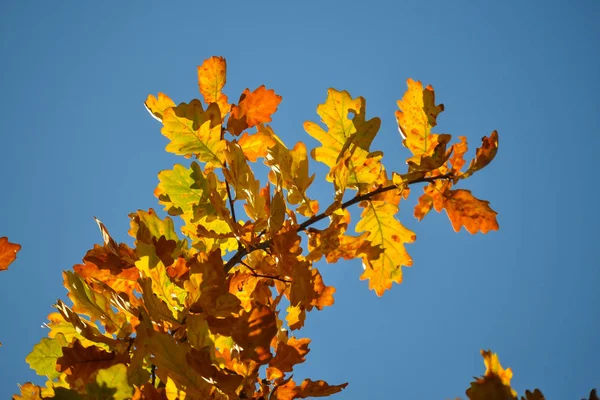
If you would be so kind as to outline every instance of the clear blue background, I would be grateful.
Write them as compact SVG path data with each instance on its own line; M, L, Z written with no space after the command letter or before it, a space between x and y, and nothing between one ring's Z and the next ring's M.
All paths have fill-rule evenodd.
M417 233L417 242L408 247L415 265L405 270L405 281L379 299L358 277L363 269L358 261L319 265L327 283L337 288L334 307L310 314L306 328L299 333L312 338L311 352L294 376L351 384L338 398L448 399L463 395L472 378L485 370L478 350L491 348L514 373L513 385L521 395L526 389L541 388L549 399L580 399L600 384L600 274L597 248L599 219L597 207L598 95L600 88L600 60L598 56L600 3L596 1L408 2L384 1L308 2L140 2L4 1L0 5L0 116L1 120L0 165L2 188L0 199L0 234L23 246L16 262L0 278L0 398L7 398L28 380L40 381L23 360L46 331L40 327L57 298L66 298L60 271L80 262L86 250L102 240L92 215L102 219L116 240L130 242L128 212L159 206L153 195L158 172L180 161L163 150L167 141L141 104L149 93L165 92L177 102L198 98L196 66L212 55L224 55L228 62L227 92L234 103L243 89L265 85L284 97L271 126L290 145L301 139L311 148L318 144L301 128L304 120L318 120L315 107L324 100L329 86L367 98L367 115L382 117L382 129L372 148L384 150L387 170L404 171L408 151L402 148L393 113L410 77L433 85L446 110L439 118L437 132L467 136L472 150L495 128L500 133L500 150L494 163L464 184L479 198L487 199L499 214L500 231L484 235L454 233L445 214L432 213L420 224L411 215L418 188L413 189L413 199L401 204L400 220ZM325 202L331 188L323 182L325 170L319 166L312 194Z

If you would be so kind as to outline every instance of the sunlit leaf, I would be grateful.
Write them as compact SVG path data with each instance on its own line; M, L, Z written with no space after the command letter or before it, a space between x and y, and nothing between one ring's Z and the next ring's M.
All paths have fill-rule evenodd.
M17 252L21 249L21 245L12 243L9 242L7 237L0 237L0 271L6 270L11 263L16 259Z
M222 93L223 88L226 82L226 60L222 57L214 56L205 60L202 65L198 67L198 83L199 89L204 98L206 104L217 103L220 109L222 120L228 114L231 106L226 95Z
M266 123L271 121L271 115L276 111L278 106L281 101L282 97L276 94L273 90L269 90L263 85L252 92L247 89L244 90L237 105L232 105L231 114L228 120L227 126L227 130L233 134L238 135L248 128L250 128L262 123Z
M395 217L399 207L388 203L371 201L364 204L364 210L361 215L361 219L356 226L356 232L368 232L366 239L374 246L379 246L382 250L381 254L375 259L371 259L367 256L362 257L364 271L360 278L369 280L369 288L373 290L380 296L387 290L391 288L393 282L402 283L402 266L412 266L412 260L405 248L404 244L414 242L416 238L415 233L404 227Z
M164 111L172 107L175 107L175 104L166 94L158 92L158 98L151 94L147 98L144 104L147 110L151 116L160 122L162 122Z
M58 377L60 373L56 369L56 360L63 355L62 348L68 345L68 341L62 333L58 333L54 338L44 338L37 344L33 348L32 352L26 357L26 361L37 374L43 376L47 376L50 380Z
M221 137L221 118L218 104L212 103L205 112L199 100L194 100L188 104L183 103L175 107L167 109L164 113L162 134L171 140L165 149L170 152L188 157L194 155L201 161L206 163L205 171L210 170L215 167L222 167L224 160L224 152L227 144Z
M433 88L430 86L423 88L422 82L409 79L407 81L408 89L401 100L398 101L398 106L400 110L396 111L396 116L399 128L404 140L404 145L412 152L413 157L408 160L418 165L420 164L420 157L430 155L438 144L437 136L431 132L431 129L437 125L437 117L444 109L443 104L435 105L435 96Z

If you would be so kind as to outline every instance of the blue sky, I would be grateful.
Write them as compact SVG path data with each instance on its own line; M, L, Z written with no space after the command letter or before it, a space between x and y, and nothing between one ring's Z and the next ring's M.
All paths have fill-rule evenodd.
M295 377L350 383L339 399L389 398L436 399L462 397L472 378L485 370L478 350L491 348L514 373L513 386L521 395L526 389L541 388L549 399L580 399L600 384L600 316L600 265L594 247L598 238L596 170L600 60L598 53L600 5L597 1L409 2L180 2L168 3L130 1L111 6L95 2L39 2L7 0L0 3L0 90L2 196L0 200L0 234L23 246L16 263L0 275L0 398L17 392L17 383L37 379L23 359L46 332L41 326L56 299L66 297L60 272L75 265L101 237L92 216L99 216L116 240L131 243L128 214L138 209L161 208L153 195L158 172L182 161L164 151L167 140L160 133L160 125L148 115L142 104L148 93L165 92L178 103L197 97L196 66L214 54L228 59L227 94L235 101L243 89L265 85L284 97L271 126L290 146L301 139L311 148L318 144L301 127L305 120L318 121L316 106L324 101L329 86L367 98L367 115L382 117L382 128L371 149L382 149L387 170L404 171L408 151L402 147L393 112L409 77L433 85L446 110L438 119L437 132L467 136L472 150L495 128L501 137L498 156L488 168L463 185L499 212L500 231L484 235L454 233L445 214L430 214L419 224L411 214L419 188L413 189L413 199L401 204L400 220L417 234L417 243L407 246L415 265L405 269L404 281L379 299L358 277L363 269L358 261L319 266L327 284L337 287L335 306L311 314L301 334L313 339L307 361L296 369ZM312 193L326 201L331 188L324 183L324 168L316 167L317 178Z

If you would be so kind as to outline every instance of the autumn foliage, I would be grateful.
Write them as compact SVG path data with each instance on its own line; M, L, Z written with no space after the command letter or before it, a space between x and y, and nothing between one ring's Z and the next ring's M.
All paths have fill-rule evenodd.
M348 383L332 384L319 380L296 381L290 377L295 365L305 362L311 339L295 336L305 323L306 313L333 305L335 288L327 285L314 263L324 258L328 263L359 258L365 267L360 278L379 296L402 280L402 267L414 263L406 248L417 236L397 219L400 201L407 199L414 184L425 185L413 214L420 220L432 210L445 211L455 231L465 228L471 234L499 229L494 209L459 185L491 162L499 149L497 132L484 137L473 160L466 162L467 142L464 136L451 144L451 135L432 133L444 105L436 105L433 88L409 79L406 94L398 101L397 124L409 154L406 172L389 171L383 166L383 152L371 148L380 126L380 118L367 118L365 98L352 98L348 92L329 89L324 103L316 107L320 122L305 122L304 129L321 144L310 151L302 141L288 148L268 124L283 98L264 86L245 91L233 103L223 91L226 81L226 60L212 56L198 68L198 86L203 99L177 104L163 93L148 96L144 106L162 125L161 133L168 139L166 151L194 160L160 172L154 194L168 215L182 219L179 234L171 217L161 218L152 208L129 214L134 247L114 242L105 226L96 219L103 236L103 245L95 245L72 270L63 274L71 305L59 300L47 320L48 337L41 340L26 359L33 370L48 379L44 388L27 382L13 399L290 399L328 396L342 391ZM471 399L514 399L517 395L510 387L511 371L501 367L495 354L483 352L486 374L472 383L466 394ZM320 204L307 193L316 176L309 171L309 158L328 166L327 181L333 185L330 204ZM6 268L19 248L2 238L0 242L0 268ZM268 177L256 177L254 165L260 161L269 168ZM350 232L353 205L361 210L354 226L355 233ZM526 393L525 399L543 399L540 391ZM329 223L319 230L314 224L323 220Z

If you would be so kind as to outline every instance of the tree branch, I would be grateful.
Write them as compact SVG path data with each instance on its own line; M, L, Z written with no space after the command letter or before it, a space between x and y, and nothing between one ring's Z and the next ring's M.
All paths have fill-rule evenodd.
M271 246L272 239L269 239L253 247L249 250L246 248L241 248L224 264L224 269L227 274L235 265L242 262L242 259L251 252L257 250L263 250ZM389 185L355 197L341 204L340 208L345 209L359 202L370 199L374 196L391 190L398 189L398 186L394 185ZM431 183L438 180L446 179L450 179L454 177L452 174L446 174L433 177L423 177L407 182L407 186L418 183ZM303 230L330 215L326 212L322 213L312 217L300 224L296 230L298 232Z

